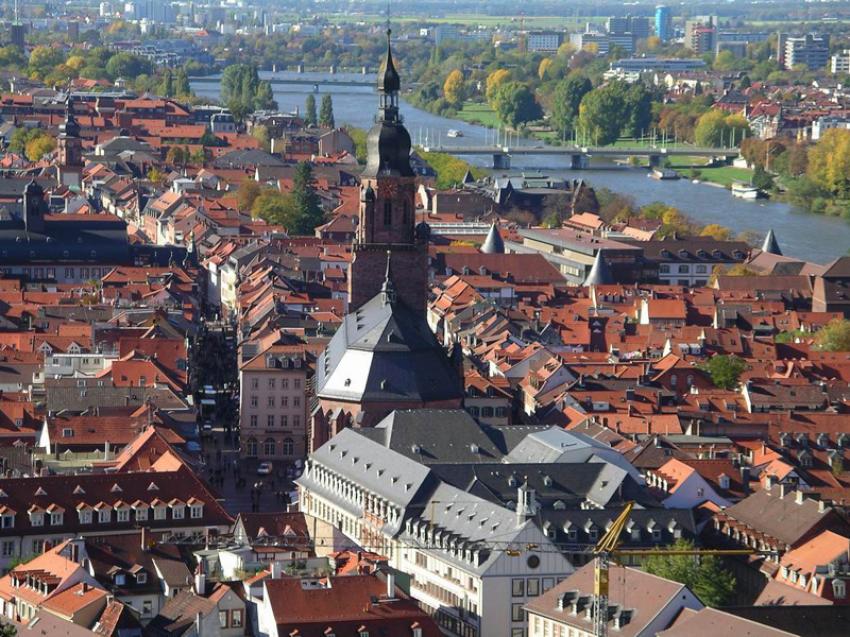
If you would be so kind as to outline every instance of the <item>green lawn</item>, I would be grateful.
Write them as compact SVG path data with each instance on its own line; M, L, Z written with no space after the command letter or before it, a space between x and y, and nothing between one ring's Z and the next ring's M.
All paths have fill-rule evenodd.
M697 166L696 169L700 171L699 179L708 182L719 184L728 187L734 182L742 182L749 183L752 177L753 171L749 169L729 166L707 167L703 167ZM678 166L674 165L673 168L679 170L683 177L690 178L690 166L686 167L683 165Z
M482 103L466 102L458 113L456 118L471 123L480 124L492 128L497 128L501 126L501 122L493 109L487 103Z

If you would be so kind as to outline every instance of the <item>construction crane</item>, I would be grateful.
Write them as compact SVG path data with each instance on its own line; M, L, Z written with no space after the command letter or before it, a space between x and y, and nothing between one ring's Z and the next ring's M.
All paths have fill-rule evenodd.
M619 549L621 535L629 520L634 503L629 501L620 514L599 541L592 551L595 563L594 578L593 620L595 637L607 637L608 627L609 568L613 557L624 555L639 556L679 556L683 555L700 556L746 556L756 554L769 554L773 552L753 549L691 549L687 550L671 549Z

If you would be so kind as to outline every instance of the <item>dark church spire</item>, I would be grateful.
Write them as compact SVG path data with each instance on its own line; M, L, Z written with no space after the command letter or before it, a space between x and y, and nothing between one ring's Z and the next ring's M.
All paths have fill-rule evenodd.
M392 30L388 27L386 31L387 41L387 48L385 60L382 66L383 72L379 78L379 91L386 94L395 93L397 94L400 90L400 77L395 67L392 54L391 41L391 36Z
M65 103L65 119L59 127L59 132L66 137L73 137L75 138L80 136L80 126L75 117L74 113L72 97L70 90L70 88Z
M392 30L388 27L386 32L387 36L387 49L386 56L378 76L379 106L375 124L370 131L367 138L367 166L362 176L377 177L378 175L402 177L413 177L414 173L410 164L411 139L402 122L399 110L400 77L396 69L392 54L391 37Z
M394 284L392 280L391 267L391 251L387 250L387 257L386 270L383 284L381 290L382 301L384 305L396 303L396 293Z

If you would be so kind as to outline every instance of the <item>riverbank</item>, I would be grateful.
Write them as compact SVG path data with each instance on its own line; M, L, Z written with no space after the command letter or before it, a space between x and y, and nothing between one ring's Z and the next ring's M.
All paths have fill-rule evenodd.
M530 154L514 157L512 170L494 172L498 175L507 174L537 173L555 178L581 179L595 188L604 188L629 195L638 207L660 201L677 208L697 222L704 225L715 223L731 228L735 234L750 230L763 235L770 227L774 230L784 253L789 256L824 263L847 252L848 225L844 219L806 213L785 202L771 200L747 201L735 198L724 188L692 184L690 179L662 181L647 178L647 169L631 169L619 167L609 162L594 162L588 169L571 170L568 157ZM321 85L322 80L340 79L340 75L324 74L314 76L322 94L332 95L336 120L367 130L373 125L378 99L373 86L359 86ZM456 119L441 117L415 107L403 99L400 105L402 115L413 140L435 139L441 133L444 141L448 129L456 129L464 135L458 144L480 144L493 143L494 131ZM306 96L313 93L313 85L291 84L274 84L274 97L283 111L303 109ZM192 88L199 96L214 99L220 98L220 87L211 83L193 83ZM488 156L469 156L468 163L483 168L490 168L492 158ZM279 77L304 78L294 73L279 73ZM534 144L521 138L518 143ZM271 76L261 72L261 78Z

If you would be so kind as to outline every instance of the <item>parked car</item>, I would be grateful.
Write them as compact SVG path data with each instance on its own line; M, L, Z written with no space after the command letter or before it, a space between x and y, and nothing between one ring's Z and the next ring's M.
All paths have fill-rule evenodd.
M273 470L272 462L261 462L258 466L256 471L257 475L263 475L261 476L271 475Z

